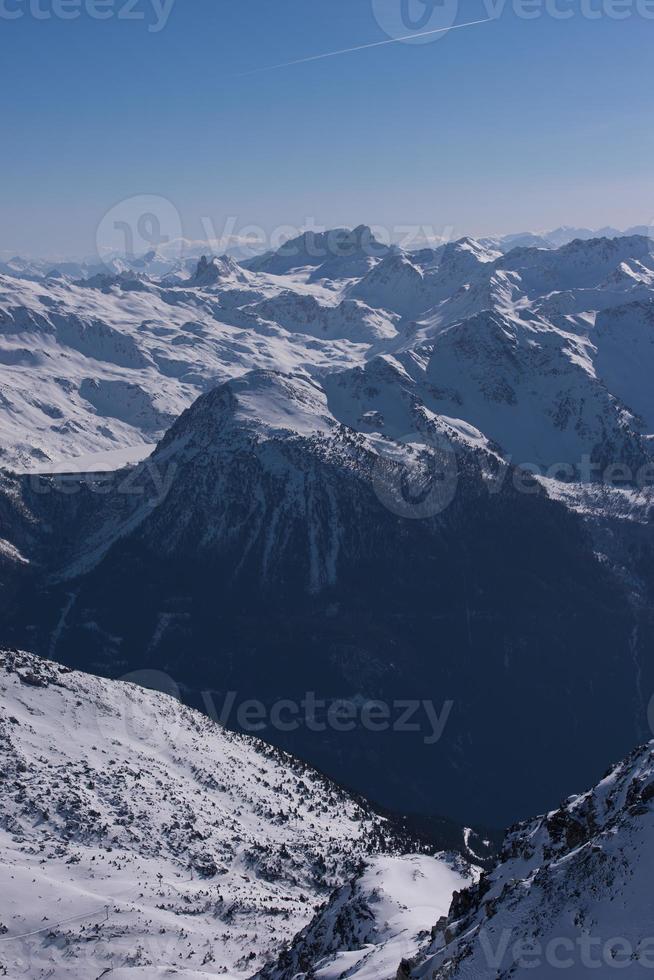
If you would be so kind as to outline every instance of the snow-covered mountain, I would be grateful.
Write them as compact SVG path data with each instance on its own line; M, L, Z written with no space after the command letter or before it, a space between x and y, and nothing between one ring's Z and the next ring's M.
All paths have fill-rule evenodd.
M490 250L471 239L463 239L457 242L446 244L436 251L425 268L418 265L411 253L393 250L372 269L348 290L350 295L363 300L371 306L389 309L406 317L415 317L456 293L462 286L480 277L484 268L500 256L499 252Z
M179 703L165 675L152 671L121 682L104 680L16 650L0 652L0 688L4 710L0 720L0 876L0 972L11 978L159 977L170 973L187 978L365 980L474 980L481 977L585 975L586 971L640 977L652 964L650 861L654 840L654 741L632 752L588 792L568 797L559 808L510 828L497 863L483 872L457 854L422 848L391 820L294 758L253 739L231 733Z
M462 861L449 863L422 855L394 857L385 855L363 860L355 877L335 892L329 902L281 955L277 963L263 969L254 980L286 980L314 976L323 980L339 980L344 977L360 980L395 980L399 964L418 954L434 923L447 913L452 896L479 876Z
M646 652L650 628L637 635L625 583L598 556L580 517L534 484L530 492L474 427L432 412L411 376L425 369L408 357L374 357L362 379L331 373L323 385L308 372L253 371L207 392L179 417L150 458L129 471L72 483L5 477L0 494L5 554L3 634L10 642L114 677L138 668L165 669L198 707L209 690L221 703L231 690L241 702L255 697L268 705L287 698L299 704L310 691L327 704L340 698L359 706L382 700L390 720L381 732L359 722L351 731L266 728L264 736L389 808L466 819L469 813L490 827L539 807L552 795L571 789L596 758L622 751L640 737L648 719L633 708L652 679ZM393 726L407 700L414 708L410 727L399 739ZM555 732L542 726L554 711L559 721ZM517 768L528 770L519 787L511 775ZM617 722L609 728L600 724L607 709ZM578 751L571 757L567 744L574 734Z
M30 279L49 277L87 278L102 272L117 274L136 270L154 278L165 277L181 281L193 275L200 257L209 253L226 254L249 267L284 273L302 266L320 266L327 255L339 250L344 254L359 251L366 258L382 258L389 247L379 242L369 227L361 225L352 230L346 228L305 232L288 240L278 249L266 250L263 231L260 238L250 236L226 235L219 239L209 237L198 240L174 237L163 241L142 255L127 255L118 251L105 250L90 256L55 256L38 258L15 255L6 250L0 252L0 274ZM558 248L576 239L585 240L601 237L611 238L637 235L652 237L652 226L642 223L622 231L610 226L593 230L581 227L565 226L548 231L527 231L480 239L481 245L506 253L516 247ZM440 249L439 239L429 235L430 246L413 249L414 255L431 253ZM366 271L367 262L359 267Z
M330 368L360 362L374 337L394 334L394 317L353 303L332 309L334 299L317 286L310 296L301 284L294 293L297 309L289 314L288 328L257 315L240 316L238 306L250 307L288 292L288 281L250 274L227 258L199 264L190 286L164 287L142 278L97 276L81 284L62 280L29 281L0 275L0 463L28 470L69 459L74 469L76 457L144 446L144 456L186 406L208 387L253 368ZM326 332L316 330L316 305L330 324ZM308 316L302 313L307 301L314 305Z
M134 676L135 683L105 681L14 650L0 652L0 688L4 710L0 719L0 975L19 978L118 976L151 978L169 973L186 977L248 977L277 958L331 896L356 874L356 889L373 888L372 876L382 876L396 920L378 925L393 940L388 951L400 951L405 927L425 924L473 876L469 866L456 856L417 854L401 857L411 843L392 823L303 764L253 739L231 734L167 694L137 685L158 683L156 674ZM362 861L370 861L368 878L357 874ZM423 886L424 899L412 893L412 881ZM382 897L368 896L381 913ZM427 895L428 887L438 885L438 895Z
M373 344L397 336L400 317L392 312L380 309L374 309L359 301L347 299L336 305L322 303L312 294L300 296L292 290L287 290L274 297L244 308L243 312L280 325L290 331L330 340L344 339L357 343Z
M96 253L86 256L21 257L6 251L0 252L0 274L18 278L31 279L50 278L87 279L100 274L116 275L137 273L156 278L169 278L179 281L190 278L195 272L199 259L206 254L225 254L237 259L245 259L261 252L264 247L263 241L251 236L226 235L219 239L209 237L198 240L175 237L163 238L153 247L141 254L127 253L119 250L100 247Z
M380 245L366 226L350 230L304 234L271 253L240 265L231 257L202 257L192 273L157 280L132 267L111 275L105 270L86 279L0 277L1 461L22 470L55 468L70 459L72 468L93 468L93 453L148 452L182 410L211 386L254 369L304 370L321 381L333 373L367 365L373 358L433 348L427 378L432 393L420 395L431 411L474 428L512 460L531 465L576 464L587 455L631 464L649 455L652 411L645 379L630 387L632 370L646 378L651 332L646 314L654 294L654 261L649 237L635 235L572 241L558 249L520 246L507 251L466 239L413 253ZM605 325L612 309L631 337L627 345L609 339Z
M499 864L474 886L456 895L448 915L437 923L432 941L414 958L407 957L397 976L409 980L474 980L481 977L548 977L593 975L610 977L616 972L630 978L645 976L653 966L652 903L649 873L654 854L654 742L636 750L608 772L594 789L567 799L560 808L509 830Z
M630 227L623 231L611 226L606 226L593 230L585 227L563 226L547 231L526 231L482 240L503 252L508 252L513 248L522 246L548 248L556 249L574 240L587 240L600 237L609 238L626 237L634 235L651 236L652 232L651 225L642 224Z
M353 229L338 228L323 232L308 231L286 242L278 249L245 261L244 266L252 271L278 275L283 275L300 270L308 270L311 281L330 280L349 280L362 277L389 251L389 247L378 241L368 226L360 225Z
M528 297L544 295L554 291L596 287L621 268L623 263L638 262L651 270L654 262L654 243L650 238L642 236L630 236L621 238L596 238L585 241L575 240L555 250L527 249L514 249L498 260L497 267L515 272L519 275L523 291Z
M302 235L277 251L240 263L227 254L176 260L153 252L138 262L44 270L16 259L0 278L0 641L106 677L156 670L195 708L234 699L300 705L309 691L325 706L345 700L358 718L350 731L264 725L261 736L365 796L428 825L442 815L494 825L541 809L577 788L603 759L622 755L648 732L654 633L654 489L638 482L654 463L654 255L642 228L613 238L560 229L548 236L446 243L412 252L382 245L363 227ZM634 943L645 927L628 909L641 901L649 825L652 746L633 755L591 792L511 832L501 863L472 888L465 863L406 851L394 824L302 763L221 728L162 695L78 674L23 654L5 653L0 678L4 703L0 859L7 881L0 916L0 963L11 975L46 976L54 960L79 978L132 968L156 977L171 965L192 975L376 979L489 977L487 957L509 935L543 942L609 930ZM383 731L362 723L361 709L376 703L389 714ZM396 728L408 704L412 726Z
M195 274L189 281L189 286L225 286L227 283L246 286L255 281L234 259L226 255L209 258L203 255L199 260Z
M517 463L546 471L551 467L574 476L588 457L604 467L618 460L637 469L650 459L652 395L644 381L653 332L639 331L636 325L630 331L641 369L634 364L634 347L613 344L599 327L590 339L537 320L526 323L501 313L483 311L451 326L420 346L394 355L381 355L347 371L330 373L324 380L336 416L355 429L399 436L416 428L406 407L412 401L421 404L460 434L467 434L477 446L490 445ZM630 311L630 321L638 320L640 309ZM635 407L632 412L626 408L627 397ZM642 320L647 323L647 308L642 308Z
M363 699L422 696L425 684L458 706L441 747L364 736L351 752L336 738L301 735L279 741L329 770L382 802L433 815L442 812L430 767L449 780L451 812L462 817L472 800L487 824L512 816L519 801L500 759L506 751L516 767L532 762L522 805L532 813L556 793L573 789L591 764L624 751L645 733L654 583L648 569L654 547L646 531L651 491L636 482L652 463L654 406L649 377L652 362L654 265L647 236L574 240L558 249L521 246L507 250L468 239L410 252L382 246L364 227L304 236L252 263L208 255L188 274L155 280L139 269L83 280L0 277L0 428L4 463L20 470L82 470L90 474L78 483L3 474L0 490L0 582L7 607L2 633L9 640L112 675L144 665L164 664L199 705L201 689L227 685L274 699L289 687ZM589 718L578 760L567 757L580 713ZM546 786L533 761L554 755L562 761ZM599 739L590 735L609 706L619 722ZM515 741L512 719L530 733L536 748ZM544 735L542 719L557 710L560 730ZM133 468L100 478L92 473L129 463ZM619 472L621 487L604 486L606 472ZM529 709L515 701L533 687ZM484 772L473 792L472 770ZM563 696L554 680L566 676ZM501 704L504 725L493 723Z

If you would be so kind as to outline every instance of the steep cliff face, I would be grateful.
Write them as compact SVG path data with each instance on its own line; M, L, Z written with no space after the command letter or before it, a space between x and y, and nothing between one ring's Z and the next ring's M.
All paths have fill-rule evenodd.
M298 977L318 976L326 980L337 980L345 975L358 980L395 980L399 963L417 953L436 920L442 915L454 891L463 888L478 876L478 871L451 855L434 855L377 856L362 862L355 877L335 892L330 900L278 959L258 973L255 980L294 980Z
M596 788L567 800L560 808L534 820L515 826L507 835L499 865L472 887L455 895L449 915L438 923L434 940L411 962L404 963L402 975L421 980L459 980L482 976L560 976L562 970L576 976L593 969L599 977L619 969L623 975L637 978L653 967L652 904L648 873L654 850L654 742L639 749L608 771Z
M145 667L167 671L195 706L214 705L218 715L232 696L228 724L240 725L237 707L253 697L268 706L260 733L389 807L498 825L571 788L598 755L625 750L647 722L634 713L638 684L649 684L632 657L633 618L622 587L596 558L580 519L534 484L530 488L480 440L433 415L409 387L401 410L387 412L389 435L354 430L336 417L332 394L308 376L257 372L208 392L176 422L150 459L94 494L92 481L76 494L25 492L42 525L60 528L53 540L38 542L47 565L31 565L32 589L25 587L5 628L7 637L79 667L114 676ZM302 706L310 692L328 708L342 698L354 709L354 725L312 730ZM270 723L271 706L289 698L299 708L291 726ZM382 725L365 722L362 707L381 700L386 713ZM364 410L373 396L365 372L360 380ZM380 385L400 369L388 363L376 381ZM613 729L601 723L608 709L622 721ZM409 439L399 435L403 422L415 427ZM519 788L510 774L519 769L526 775ZM573 736L578 748L573 758L567 748Z

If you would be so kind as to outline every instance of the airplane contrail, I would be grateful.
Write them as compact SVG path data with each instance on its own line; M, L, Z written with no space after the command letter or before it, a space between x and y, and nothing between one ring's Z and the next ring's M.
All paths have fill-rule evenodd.
M494 17L440 28L376 42L368 43L340 50L328 52L274 65L264 67L241 73L234 77L242 77L276 70L338 56L362 50L396 43L445 32L456 29L486 23L498 18Z

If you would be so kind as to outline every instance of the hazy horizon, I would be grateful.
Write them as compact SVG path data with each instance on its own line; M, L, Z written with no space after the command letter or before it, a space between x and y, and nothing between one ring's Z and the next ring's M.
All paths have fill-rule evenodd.
M221 230L231 218L239 228L254 224L269 232L285 223L300 228L309 218L325 228L374 222L388 228L416 224L454 230L447 237L483 237L563 225L622 228L650 222L654 213L654 183L649 162L654 141L649 93L651 16L646 0L620 0L620 14L612 0L466 0L408 4L416 25L437 29L492 17L493 21L395 44L407 32L399 4L386 0L334 0L329 4L290 0L282 5L202 0L192 5L156 0L135 0L128 18L121 0L110 0L101 20L93 0L64 0L77 16L36 13L36 0L11 0L11 17L2 6L4 98L3 129L7 148L0 165L0 252L31 255L85 255L95 252L98 226L117 204L144 195L166 200L180 217L180 233L191 239L207 238L202 220ZM265 67L372 43L378 46L268 72Z
M207 252L254 255L279 248L284 242L308 231L318 232L344 228L353 229L359 224L370 228L374 236L384 243L392 243L409 250L467 238L484 240L531 234L545 237L552 232L568 229L575 231L603 234L612 230L623 233L632 229L652 228L652 222L638 221L621 226L607 222L586 224L567 222L554 226L514 228L507 231L474 234L467 230L435 225L403 223L390 227L363 220L320 225L316 222L294 226L285 224L269 230L257 225L243 226L248 233L243 236L236 232L230 236L224 229L231 227L229 221L222 228L211 225L206 229L212 233L194 237L182 235L178 238L165 234L165 224L161 226L162 245L158 246L156 238L151 242L141 240L137 234L132 248L89 247L87 251L77 251L63 247L51 250L21 250L17 248L0 248L0 261L9 261L14 258L39 261L85 261L100 260L103 255L131 255L138 258L152 249L166 255L195 255L198 249L206 248ZM262 237L258 240L252 238L252 231L255 227Z

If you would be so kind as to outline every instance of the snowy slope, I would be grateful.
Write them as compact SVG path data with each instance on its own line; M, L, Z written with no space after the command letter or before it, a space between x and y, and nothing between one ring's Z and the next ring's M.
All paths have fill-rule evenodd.
M230 259L201 268L193 288L169 288L142 282L137 290L123 279L101 279L83 285L57 280L29 281L0 276L0 463L25 469L96 452L107 452L155 442L183 410L206 388L258 366L287 369L344 366L360 361L368 347L360 342L393 332L393 319L353 305L335 314L343 323L314 337L304 336L289 319L289 329L259 317L247 316L245 330L239 319L238 307L273 298L290 286L286 280L271 282L243 271L235 272ZM300 322L305 286L295 285L298 308L295 320ZM321 287L315 287L314 303L324 296ZM345 339L351 334L358 344Z
M376 856L362 863L356 876L333 895L329 903L299 935L277 963L258 974L256 980L293 980L299 976L310 976L320 980L339 980L344 977L360 980L395 980L399 963L417 954L436 921L446 913L453 893L464 888L478 878L478 872L451 855Z
M592 352L584 339L535 320L528 323L496 313L480 313L438 335L426 373L428 381L437 394L432 407L443 414L461 417L483 432L516 462L547 468L557 463L580 466L584 457L592 456L605 464L619 459L639 466L647 457L646 446L639 437L641 424L597 377Z
M389 254L358 282L351 287L349 293L354 298L359 299L373 307L389 309L403 316L412 316L427 308L430 304L430 295L424 272L405 254L398 250Z
M635 260L650 268L654 260L652 239L638 235L619 238L596 238L585 241L575 240L555 250L545 250L530 248L516 248L498 260L496 267L517 272L520 276L525 293L531 297L545 294L555 290L578 288L589 288L598 285L614 272L622 263Z
M173 968L182 976L248 976L278 953L312 917L317 907L354 872L362 856L398 847L390 825L306 766L251 739L233 735L165 694L76 672L25 654L6 651L0 655L0 688L4 710L0 719L0 971L13 978L63 976L84 980L110 970L112 976L156 977ZM443 893L458 878L441 868ZM135 679L156 684L156 673Z
M334 415L347 425L362 432L376 431L390 437L401 437L417 430L416 412L427 409L447 429L480 447L490 445L517 464L539 467L543 474L554 466L553 476L567 467L569 479L591 455L598 462L624 461L638 468L650 457L650 444L644 436L650 431L640 413L629 411L622 399L640 392L638 407L648 404L646 355L654 339L654 329L634 331L635 351L625 346L610 359L618 396L612 394L595 363L602 342L599 330L591 339L557 329L545 321L525 321L496 312L481 312L439 332L431 342L396 354L373 357L362 366L328 374L322 381ZM628 389L626 377L642 378L641 388Z
M422 257L392 249L370 272L349 288L349 295L361 299L370 306L386 308L407 317L415 317L457 292L459 288L483 275L487 266L491 268L494 259L499 259L500 253L486 248L472 239L463 239L457 242L449 243L432 254L432 261L422 269L418 263Z
M127 450L138 456L138 447L153 445L195 397L219 383L253 369L300 370L333 387L330 375L363 367L377 355L411 355L423 360L422 348L434 348L416 397L434 413L478 433L508 457L546 468L555 463L578 464L587 455L631 464L648 457L654 419L647 391L654 328L649 312L654 292L654 264L650 238L636 234L615 238L578 238L559 248L520 245L508 251L469 238L413 253L381 245L366 226L300 235L277 251L239 265L231 256L203 256L193 271L181 268L156 281L152 276L155 258L81 279L0 277L0 462L25 470L61 468L71 459ZM364 386L354 397L365 401L373 389Z
M312 295L298 296L294 291L286 291L277 296L250 307L246 307L244 311L278 324L288 330L324 339L348 339L355 343L370 343L395 337L397 332L398 315L377 309L373 309L358 301L344 300L335 306L322 303Z
M479 884L455 897L448 917L439 922L434 939L411 964L407 963L399 976L421 980L473 980L483 977L547 977L594 975L611 977L615 971L628 978L645 976L654 966L653 912L650 875L654 852L654 742L640 748L610 770L594 789L567 800L559 809L510 829L498 868L483 876Z

